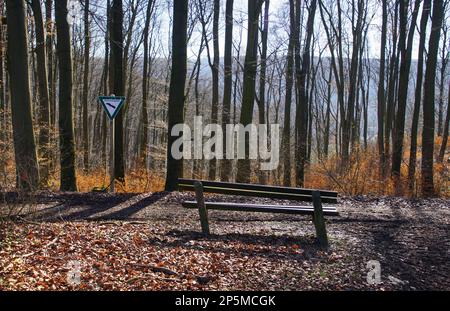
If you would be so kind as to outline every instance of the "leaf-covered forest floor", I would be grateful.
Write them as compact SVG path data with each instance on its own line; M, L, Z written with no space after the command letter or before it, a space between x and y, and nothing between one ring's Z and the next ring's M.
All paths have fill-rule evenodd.
M189 193L160 193L150 194L63 193L41 193L27 199L27 204L10 194L3 194L0 207L3 216L11 211L21 216L0 220L0 290L262 290L450 290L450 201L442 199L408 199L392 197L363 197L341 198L338 207L340 217L327 217L327 226L331 247L326 251L319 250L314 243L314 227L309 216L209 211L212 236L201 236L197 210L182 209L180 202L194 197ZM381 283L369 284L366 277L372 266L368 262L373 260L380 261ZM210 200L244 201L249 203L249 199L213 196ZM68 282L79 275L79 282ZM271 200L254 199L258 202Z

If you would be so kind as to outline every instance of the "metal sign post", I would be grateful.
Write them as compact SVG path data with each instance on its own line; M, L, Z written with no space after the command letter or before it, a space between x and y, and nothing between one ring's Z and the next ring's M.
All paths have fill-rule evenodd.
M114 135L115 131L115 118L124 103L125 97L110 95L112 96L101 96L98 98L108 116L110 120L110 184L109 188L110 192L115 192L115 139Z
M111 193L115 192L115 173L114 175L115 167L115 139L114 135L115 129L115 120L111 118L110 123L110 186L109 188Z

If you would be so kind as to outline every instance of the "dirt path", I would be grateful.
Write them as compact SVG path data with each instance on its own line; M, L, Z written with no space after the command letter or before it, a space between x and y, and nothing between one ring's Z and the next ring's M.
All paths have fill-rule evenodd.
M28 220L0 223L0 289L191 289L247 289L252 290L365 289L450 290L450 202L442 199L412 200L397 198L342 198L338 207L341 216L326 218L331 243L330 251L319 251L314 245L314 229L310 217L300 216L210 211L210 225L213 235L207 238L198 233L200 227L196 210L184 210L179 203L185 199L192 199L192 195L183 193L127 194L118 195L102 194L56 194L46 193L33 198L33 204L14 203L4 204L1 209L5 213L7 209L24 207L21 216ZM67 280L68 262L75 261L81 264L81 280L79 285L70 285ZM370 261L379 261L381 270L381 284L371 284L366 281ZM210 200L222 200L221 196L213 196ZM254 202L274 202L259 199ZM231 198L236 202L242 198Z

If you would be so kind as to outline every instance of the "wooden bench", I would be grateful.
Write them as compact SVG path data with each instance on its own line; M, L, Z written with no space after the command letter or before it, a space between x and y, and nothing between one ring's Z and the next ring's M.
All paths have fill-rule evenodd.
M270 186L255 184L250 184L210 181L187 179L178 179L178 187L180 191L195 191L196 195L196 201L186 201L181 204L186 208L198 208L200 216L200 220L203 233L209 235L209 227L207 210L216 210L271 213L296 214L312 215L318 241L321 246L328 247L328 241L324 216L339 216L335 206L327 206L323 207L322 203L337 204L337 192L289 187ZM259 197L296 201L301 201L312 202L313 206L303 205L273 205L218 202L205 202L204 196L204 192L211 193L242 196Z

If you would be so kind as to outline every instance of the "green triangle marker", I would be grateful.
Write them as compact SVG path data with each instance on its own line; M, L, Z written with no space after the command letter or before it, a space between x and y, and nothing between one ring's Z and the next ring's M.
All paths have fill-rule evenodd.
M113 120L116 116L123 105L125 101L125 97L121 96L99 96L98 99L99 101L102 105L110 120Z

